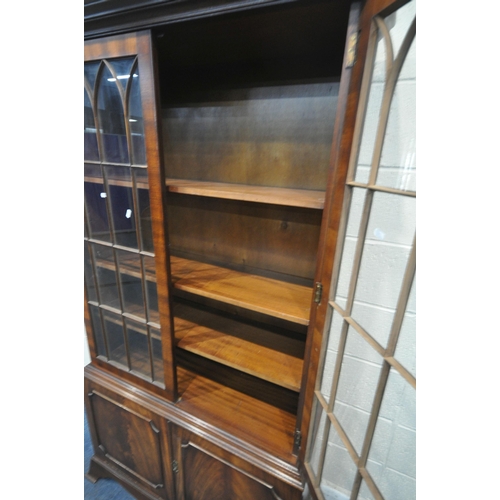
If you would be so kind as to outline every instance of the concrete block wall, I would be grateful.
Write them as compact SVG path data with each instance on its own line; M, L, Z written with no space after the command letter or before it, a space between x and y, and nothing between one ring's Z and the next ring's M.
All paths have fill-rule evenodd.
M373 199L352 312L352 317L383 347L387 346L402 281L416 228L416 198L387 193L376 192ZM386 499L409 500L415 498L416 429L415 414L416 398L415 391L395 370L391 370L377 422L367 465L368 470ZM358 454L361 452L383 361L381 356L350 326L347 331L347 340L334 408L334 412ZM383 149L377 184L404 190L416 190L415 132L416 72L416 46L414 41L402 69L393 99ZM326 500L341 500L348 497L357 469L333 427L329 434L321 487ZM355 180L365 183L368 179L385 79L385 46L379 40L366 121L358 158ZM366 191L354 187L335 301L341 306L345 306ZM395 357L411 373L416 376L415 348L416 344L416 285L414 281L406 310ZM328 401L343 321L339 313L333 311L321 391ZM396 55L415 13L415 2L411 2L386 19ZM367 499L374 498L363 483L358 498Z

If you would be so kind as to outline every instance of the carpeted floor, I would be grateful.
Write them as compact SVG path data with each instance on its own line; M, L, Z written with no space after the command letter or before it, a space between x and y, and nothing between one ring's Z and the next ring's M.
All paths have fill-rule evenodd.
M134 500L134 497L132 496L115 481L110 479L100 479L94 484L86 478L84 478L84 500ZM84 457L85 455L84 465L85 469L84 474L88 471L90 460L93 454L93 449L86 415L84 411L84 434L85 438L84 443Z

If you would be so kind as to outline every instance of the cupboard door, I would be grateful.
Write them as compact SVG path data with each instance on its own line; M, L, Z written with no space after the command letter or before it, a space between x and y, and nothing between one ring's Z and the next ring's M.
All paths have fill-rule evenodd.
M177 500L214 500L300 500L302 496L302 489L287 484L246 461L181 428L175 428L176 452Z
M415 403L416 399L415 338L415 279L416 257L415 214L416 195L415 180L415 61L416 1L367 0L362 14L357 65L350 69L348 45L345 71L353 71L345 121L338 132L339 146L334 152L335 171L331 199L327 202L329 218L323 234L322 281L326 291L317 312L313 342L309 347L311 354L311 370L317 373L316 379L309 382L306 400L312 402L312 414L305 416L303 423L308 433L308 444L300 453L314 498L386 499L415 498Z
M141 498L162 498L168 500L173 499L174 491L170 454L170 433L169 424L163 419L139 406L132 403L119 396L97 386L89 388L86 400L86 408L92 434L95 453L90 466L89 477L97 479L106 471Z
M84 157L85 193L85 246L86 324L92 356L97 363L112 370L123 372L141 383L149 383L171 400L176 400L176 381L172 358L171 325L168 289L163 197L164 179L160 167L157 114L155 95L155 75L149 31L88 41L85 45L84 99L85 109Z

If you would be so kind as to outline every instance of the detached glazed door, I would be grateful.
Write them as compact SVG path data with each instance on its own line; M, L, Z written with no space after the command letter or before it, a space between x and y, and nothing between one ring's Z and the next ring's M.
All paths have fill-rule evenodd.
M348 110L337 152L331 205L324 254L335 257L324 257L324 286L328 291L317 311L317 370L316 384L311 394L312 406L307 447L302 451L311 494L320 499L412 500L416 497L415 443L416 433L415 294L416 244L415 92L416 1L367 0L361 17L357 69L353 69Z
M92 359L95 364L125 375L130 380L150 387L174 401L176 396L176 384L172 358L171 323L167 285L167 258L165 246L165 227L162 188L164 184L160 167L156 105L150 33L146 31L131 35L124 35L86 42L84 82L85 117L85 317Z

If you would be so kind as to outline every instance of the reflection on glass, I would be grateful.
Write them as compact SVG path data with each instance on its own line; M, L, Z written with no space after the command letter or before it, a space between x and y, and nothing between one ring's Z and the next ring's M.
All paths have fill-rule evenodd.
M161 338L160 332L157 328L149 327L151 340L153 361L153 379L159 386L165 387L164 382L164 373L163 360Z
M334 413L357 453L361 454L366 431L382 365L382 359L378 354L353 328L349 326L334 408Z
M136 229L136 219L132 184L131 171L130 167L105 167L104 170L109 196L109 200L110 208L113 220L113 232L115 244L136 249L138 248Z
M145 319L145 313L142 282L141 259L139 254L120 250L116 250L122 295L123 311Z
M113 250L111 248L96 244L91 245L95 265L99 299L100 304L103 304L121 310L118 293L117 278L113 254Z
M366 193L366 189L357 188L353 188L350 204L346 232L343 244L342 257L337 282L336 296L335 297L336 302L345 307L344 304L347 299L357 243L358 239L362 213L365 201Z
M88 243L84 241L84 279L87 293L87 297L89 301L98 302L96 291L94 274L90 258L90 253L88 247Z
M89 96L86 89L84 89L84 160L99 161L99 156L97 138L97 133L95 125L93 110Z
M314 398L315 410L315 418L313 426L311 442L313 445L308 453L310 453L309 462L315 476L318 477L319 473L320 457L323 446L324 438L325 425L327 418L326 412L316 398Z
M396 85L390 108L388 121L385 135L377 180L377 184L406 191L416 191L416 104L415 39L412 45L412 49L406 59Z
M155 261L153 257L143 256L143 263L146 275L146 295L148 311L148 321L159 324L160 320L159 316L158 301L156 282Z
M111 237L109 225L107 203L107 194L104 185L101 166L87 163L84 166L84 194L86 221L88 225L89 237L95 239L108 242L111 242Z
M135 171L136 176L137 194L139 214L141 242L142 246L142 250L154 253L153 239L151 213L149 193L147 183L147 175L145 179L143 175L138 175L138 168ZM140 173L142 174L143 170L146 174L145 169L140 169Z
M395 370L391 370L384 394L366 467L377 486L386 500L415 499L416 459L416 392Z
M131 134L132 164L140 165L146 165L143 118L141 97L140 92L140 86L137 66L133 73L133 77L130 82L129 107L129 113L128 117Z
M149 350L148 334L146 325L139 324L126 318L126 324L129 352L130 352L131 368L134 371L146 377L151 380L152 377Z
M131 75L132 64L134 63L135 57L126 57L124 58L110 59L106 61L112 66L112 68L116 75L116 80L113 76L110 81L116 82L125 90L127 85L129 82ZM134 74L131 78L137 78L138 75Z
M104 66L99 78L99 84L97 89L98 101L98 117L103 149L103 160L108 162L121 163L129 163L129 158L126 133L124 111L122 98L117 85L119 85L107 66Z
M86 62L84 65L84 75L92 91L94 90L95 83L98 70L101 63L98 61L96 62Z
M127 367L128 367L127 353L123 328L123 324L121 315L116 314L106 311L102 311L104 322L104 326L109 349L109 359Z
M102 356L107 357L105 341L101 326L101 322L99 308L89 304L92 325L93 335L94 333L95 344L98 356Z
M351 316L376 340L384 347L386 347L390 332L415 231L416 209L415 198L380 192L374 192L373 200L367 230Z
M336 311L332 310L332 316L327 347L325 356L325 360L323 369L318 375L322 376L321 385L321 393L327 402L329 403L335 366L337 358L339 341L340 341L341 332L343 324L342 316Z
M325 498L349 498L357 471L357 467L350 457L348 452L332 424L330 424L330 427L323 471L321 479L320 488Z

